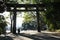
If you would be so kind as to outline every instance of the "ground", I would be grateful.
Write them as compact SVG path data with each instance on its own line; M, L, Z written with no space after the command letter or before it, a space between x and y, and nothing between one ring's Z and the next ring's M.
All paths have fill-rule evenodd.
M11 33L5 35L7 36L1 35L0 36L0 40L60 40L60 36L56 35L53 35L57 33L55 32L46 32L48 31L37 32L36 30L32 31L34 30L29 30L25 31L21 31L21 32L22 33L18 34L15 35Z

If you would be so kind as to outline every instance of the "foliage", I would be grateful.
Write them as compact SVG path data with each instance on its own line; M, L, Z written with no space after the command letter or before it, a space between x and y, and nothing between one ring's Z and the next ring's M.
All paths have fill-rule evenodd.
M7 25L6 21L5 20L4 16L0 15L0 34L5 32L5 28Z
M50 5L45 8L47 9L45 13L46 13L45 16L47 21L48 27L49 25L49 30L55 30L60 28L58 25L59 23L60 25L60 23L56 22L60 20L59 16L60 14L59 8L60 9L58 6L58 3L57 5L47 4ZM52 3L50 2L52 1L48 2L48 0L47 1L46 3ZM58 1L59 0L55 0L55 1L53 0L54 2L53 3L56 1ZM51 25L52 25L52 26L51 27Z
M24 22L28 22L35 21L36 20L36 16L34 12L25 12L24 17Z
M36 16L35 12L25 12L24 17L24 19L23 28L30 29L34 29L35 28L36 30L36 24L37 26L36 20Z
M23 30L36 30L37 29L36 26L36 22L34 21L32 21L28 23L26 22L22 24Z

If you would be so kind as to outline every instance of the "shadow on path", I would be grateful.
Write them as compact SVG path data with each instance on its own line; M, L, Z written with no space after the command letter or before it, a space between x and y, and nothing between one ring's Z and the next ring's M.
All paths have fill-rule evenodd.
M22 36L35 40L60 40L60 38L58 38L52 37L48 35L45 35L41 34L44 36L37 35L33 35L22 33L18 35Z
M8 36L2 37L4 36L0 36L0 40L14 40L10 37Z

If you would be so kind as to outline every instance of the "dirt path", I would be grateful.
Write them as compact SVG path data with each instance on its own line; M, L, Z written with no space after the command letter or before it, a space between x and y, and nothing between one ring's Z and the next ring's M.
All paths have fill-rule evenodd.
M14 34L12 34L11 33L6 35L5 39L4 40L60 40L60 36L54 36L54 35L49 34L48 32L44 32L42 31L42 33L38 33L37 31L31 31L30 29L29 31L22 31L20 34L14 35ZM1 38L1 37L0 37ZM4 38L4 37L3 38ZM2 40L2 39L1 40Z

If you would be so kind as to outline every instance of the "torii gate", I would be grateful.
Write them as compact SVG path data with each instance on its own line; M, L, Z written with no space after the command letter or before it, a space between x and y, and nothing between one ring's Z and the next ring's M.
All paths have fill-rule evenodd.
M45 5L43 4L13 4L7 3L3 3L5 8L6 10L7 8L7 11L11 12L9 11L13 12L13 32L15 35L16 31L16 12L21 12L28 11L32 12L30 11L36 11L37 21L37 28L39 33L41 30L41 26L39 24L39 11L44 11L44 9ZM21 9L17 9L20 8L25 8L23 10ZM28 8L32 8L33 9L28 9ZM0 3L2 3L1 1ZM2 9L1 11L3 11ZM1 6L1 5L0 4L0 6ZM12 10L12 8L13 8L13 9Z
M28 11L36 11L37 19L37 28L39 33L41 31L41 27L39 25L39 11L44 11L44 9L39 9L40 7L44 7L44 5L42 4L6 4L7 8L7 11L11 11L14 12L13 19L14 20L13 23L13 33L16 33L16 13L17 11L21 12ZM23 9L18 10L17 8L26 8L22 10ZM29 8L37 8L35 9L27 9ZM12 6L14 9L11 9Z
M13 16L13 33L16 33L16 12L21 12L28 11L32 12L30 11L36 11L37 19L37 28L39 33L41 31L41 27L39 25L39 11L44 11L44 6L46 5L42 4L6 4L7 8L7 11L12 11L14 15ZM22 10L23 9L16 9L19 8L26 8ZM29 8L36 8L34 9L27 9ZM41 6L41 10L40 8ZM12 8L14 9L11 9Z

